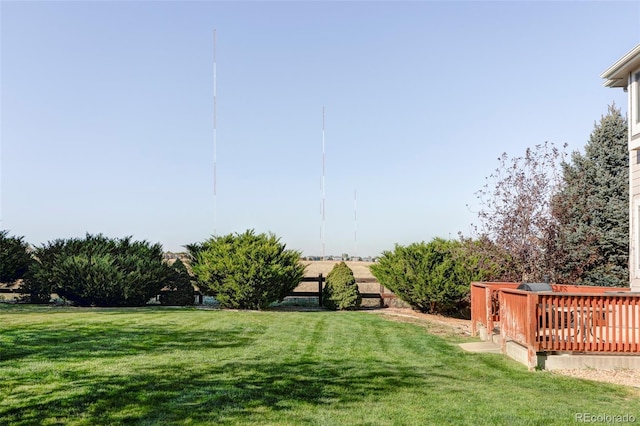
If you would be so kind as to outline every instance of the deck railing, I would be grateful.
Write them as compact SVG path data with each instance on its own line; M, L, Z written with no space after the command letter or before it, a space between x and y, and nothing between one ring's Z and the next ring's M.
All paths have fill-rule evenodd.
M487 331L487 335L489 338L494 329L494 324L500 321L499 314L499 305L498 294L500 289L505 288L510 288L515 289L520 283L504 282L471 282L471 309L472 335L476 335L480 325Z
M567 294L559 293L550 293L538 294L537 311L536 350L541 351L607 352L627 353L640 351L640 294L609 293L598 293Z
M522 290L512 289L502 289L499 293L500 331L501 353L507 353L507 342L513 341L527 348L527 363L530 368L534 368L537 364L536 347L536 339L537 305L539 293L535 293Z
M584 287L577 292L568 293L554 292L534 292L505 288L499 290L500 339L502 344L502 351L506 352L507 342L512 341L518 343L527 348L529 368L534 368L537 362L536 356L538 352L594 353L640 353L640 294L621 291L599 288L590 294Z
M625 287L615 287L593 286L577 285L555 284L550 284L554 292L569 293L602 293L625 292L629 292L631 288Z
M499 308L500 304L498 294L501 289L516 289L521 283L505 282L472 282L470 295L471 297L471 310L472 334L477 336L479 326L484 327L489 335L493 332L496 323L500 322L500 312ZM628 292L630 288L620 288L587 286L556 284L550 284L554 292L569 293L597 293Z

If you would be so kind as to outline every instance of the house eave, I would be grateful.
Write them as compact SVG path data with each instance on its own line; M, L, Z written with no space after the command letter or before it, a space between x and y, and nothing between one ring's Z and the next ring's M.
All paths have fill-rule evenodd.
M640 43L601 74L601 78L606 79L602 86L609 87L627 87L628 83L628 76L630 72L640 67Z

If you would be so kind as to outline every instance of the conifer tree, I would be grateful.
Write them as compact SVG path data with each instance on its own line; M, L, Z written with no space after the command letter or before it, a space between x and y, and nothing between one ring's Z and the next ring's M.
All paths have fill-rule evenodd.
M330 309L335 310L357 309L361 304L362 299L353 272L346 263L343 261L334 265L334 266L327 276L326 284L323 290L323 302L324 306Z
M557 281L584 285L611 286L628 286L628 173L629 161L627 143L627 120L621 113L613 104L595 126L583 153L574 152L569 163L563 163L564 186L554 198L552 210L558 221L556 244L556 263Z

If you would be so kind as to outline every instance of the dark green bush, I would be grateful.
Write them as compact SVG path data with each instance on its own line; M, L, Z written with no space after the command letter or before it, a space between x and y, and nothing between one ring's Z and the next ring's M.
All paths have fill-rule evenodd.
M79 306L144 306L150 298L157 295L163 287L170 284L173 277L173 271L162 259L162 247L158 244L152 245L146 242L132 242L130 237L119 239L109 239L101 235L94 236L87 234L85 239L56 240L37 248L34 254L36 259L28 285L39 290L45 289L62 297Z
M184 263L179 258L171 265L172 275L170 282L163 290L160 295L160 302L162 305L175 306L180 306L193 305L195 300L195 293L194 288L191 282L191 277Z
M24 237L9 236L8 230L0 230L0 283L12 283L20 279L24 278L27 273L32 262L32 258L29 252L29 247L28 243L24 242Z
M29 277L24 280L24 281L20 288L22 295L18 300L20 303L39 304L48 304L51 300L51 287L48 283L34 280Z
M34 254L36 258L32 264L27 278L21 288L24 294L20 301L25 303L40 304L45 304L51 302L51 295L54 285L52 281L52 276L48 275L47 267L52 266L57 256L61 254L64 240L58 239L34 250Z
M300 262L300 252L287 249L273 234L255 234L252 229L243 233L214 237L202 243L186 246L193 259L192 269L201 290L213 296L223 307L241 309L262 309L277 301L281 300L298 285L304 274L304 267Z
M458 241L436 238L428 243L415 243L405 247L396 244L394 252L385 251L377 264L371 266L370 270L380 283L391 290L400 298L416 309L422 312L456 315L470 292L470 282L479 279L483 276L483 272L479 270L476 259L471 259L461 255L462 251L462 243Z
M345 262L340 262L334 266L327 276L326 284L323 290L323 305L327 308L335 310L339 310L356 309L360 306L362 299L352 270L347 266Z

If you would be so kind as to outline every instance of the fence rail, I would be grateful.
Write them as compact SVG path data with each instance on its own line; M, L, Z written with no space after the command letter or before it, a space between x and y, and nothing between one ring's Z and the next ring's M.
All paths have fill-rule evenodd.
M311 291L297 291L295 290L287 295L287 297L318 297L318 306L323 307L323 290L326 279L321 272L317 277L303 277L300 283L310 282L314 282L318 283L317 290ZM394 294L387 290L384 286L380 284L376 278L356 278L356 284L372 284L379 283L379 292L361 292L360 294L363 299L378 299L380 306L383 306L385 298L395 298Z
M300 290L289 293L286 297L318 297L318 306L323 307L323 288L327 278L321 273L316 277L303 277L300 283L317 283L317 289L310 291ZM356 278L356 284L379 284L378 291L360 292L362 299L378 299L381 307L386 299L394 299L397 297L391 291L378 282L377 278ZM0 294L12 294L16 295L23 294L21 288L0 288ZM204 294L196 289L195 296L196 304L204 304ZM159 295L155 297L158 300Z

